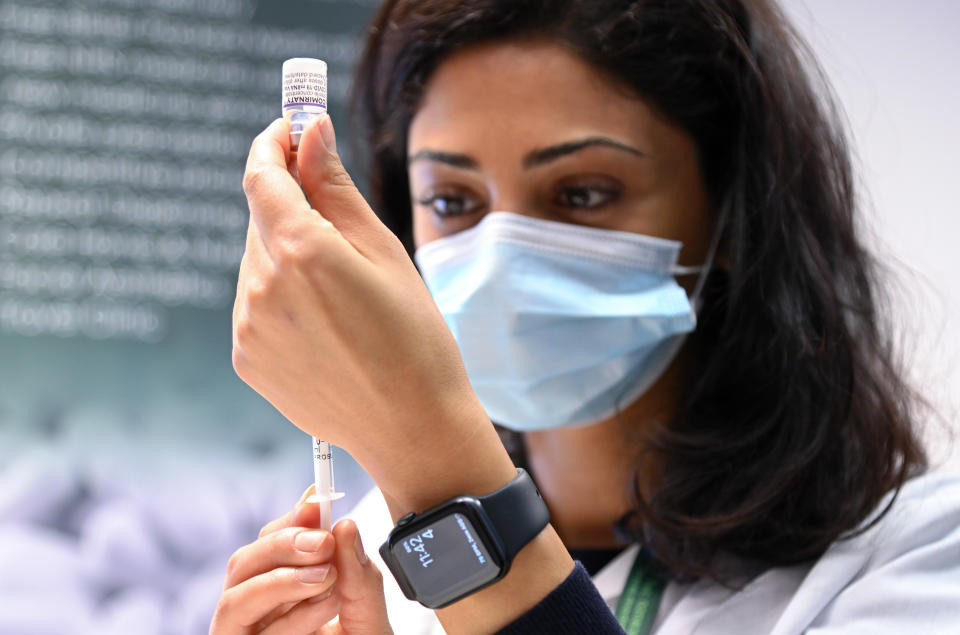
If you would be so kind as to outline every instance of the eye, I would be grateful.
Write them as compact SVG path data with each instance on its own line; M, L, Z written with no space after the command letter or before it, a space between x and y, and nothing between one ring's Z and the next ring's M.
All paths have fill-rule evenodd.
M620 199L620 186L608 179L597 179L596 182L587 182L562 184L557 188L553 197L553 204L565 209L580 210L589 210L601 208Z
M433 191L416 201L419 206L428 207L437 217L452 217L466 215L477 211L483 206L483 202L477 197L463 190Z

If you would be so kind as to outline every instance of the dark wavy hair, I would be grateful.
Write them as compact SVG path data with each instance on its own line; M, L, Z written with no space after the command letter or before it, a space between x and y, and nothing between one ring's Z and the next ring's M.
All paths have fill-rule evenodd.
M617 528L643 543L674 576L725 578L714 556L724 552L775 566L817 558L833 541L868 527L885 495L926 468L926 458L913 426L916 398L901 376L879 296L878 269L858 237L852 172L842 121L823 76L808 51L772 0L389 0L376 16L359 70L353 103L370 147L372 200L384 219L410 247L411 215L406 153L407 131L431 73L454 51L471 44L508 39L545 39L567 48L659 110L692 135L722 234L725 265L710 274L694 340L695 360L676 414L642 441L657 472L651 488L634 477L635 509Z

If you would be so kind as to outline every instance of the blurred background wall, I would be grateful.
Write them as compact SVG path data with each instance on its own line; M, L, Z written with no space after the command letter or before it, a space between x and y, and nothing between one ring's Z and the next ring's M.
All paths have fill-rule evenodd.
M374 6L363 0L0 0L0 635L43 633L206 633L230 552L255 538L261 525L289 509L312 478L310 440L235 377L231 364L230 310L248 220L240 184L246 153L253 136L280 114L280 63L291 56L320 57L329 63L329 108L348 142L346 107L350 73ZM335 509L344 513L368 486L365 474L341 451L335 455L340 488L349 494ZM349 167L349 143L341 143Z
M253 539L261 524L287 510L312 478L308 439L235 377L230 364L230 310L247 217L239 183L250 139L279 113L280 63L289 56L321 57L330 63L330 102L348 167L352 165L345 102L351 69L375 0L0 0L0 633L205 633L229 553ZM960 300L955 241L960 234L951 155L960 143L960 91L956 78L960 6L951 0L923 0L908 4L892 0L789 0L785 5L823 63L850 120L871 241L898 279L892 312L913 377L947 423L930 428L931 445L944 461L950 452L948 431L960 409ZM336 458L339 487L350 495L337 508L343 514L370 483L342 451Z
M822 63L847 114L860 178L865 220L877 255L893 272L892 319L898 325L904 356L916 385L927 397L937 412L928 422L929 445L935 458L959 467L958 444L954 440L960 419L960 268L960 200L957 195L956 152L960 142L960 76L956 71L960 58L960 4L952 0L920 0L908 3L891 0L786 0L784 5Z

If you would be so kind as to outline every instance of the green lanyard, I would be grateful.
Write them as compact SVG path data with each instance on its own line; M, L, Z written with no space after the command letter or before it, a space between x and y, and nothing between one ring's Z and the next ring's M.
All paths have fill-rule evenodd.
M663 583L649 572L648 555L641 551L635 559L625 586L618 602L615 613L617 620L629 635L648 635L654 621L664 587Z

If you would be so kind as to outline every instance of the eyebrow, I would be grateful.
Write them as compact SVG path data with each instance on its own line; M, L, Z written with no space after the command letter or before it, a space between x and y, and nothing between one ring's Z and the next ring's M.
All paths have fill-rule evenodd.
M417 161L422 160L428 160L447 164L459 168L475 170L479 170L479 164L477 160L465 154L445 152L427 149L423 149L408 158L408 167Z
M596 146L608 147L627 152L636 156L646 156L643 152L629 145L607 137L595 136L579 140L570 141L540 149L533 150L524 157L522 164L524 169L531 169L585 149ZM408 167L417 161L426 160L444 163L453 167L474 170L480 170L479 161L467 154L446 152L428 149L423 149L408 158Z
M579 140L571 141L532 151L525 156L522 163L525 170L545 164L567 155L595 146L608 147L624 151L637 156L646 156L643 152L631 146L607 137L599 136L594 136Z

